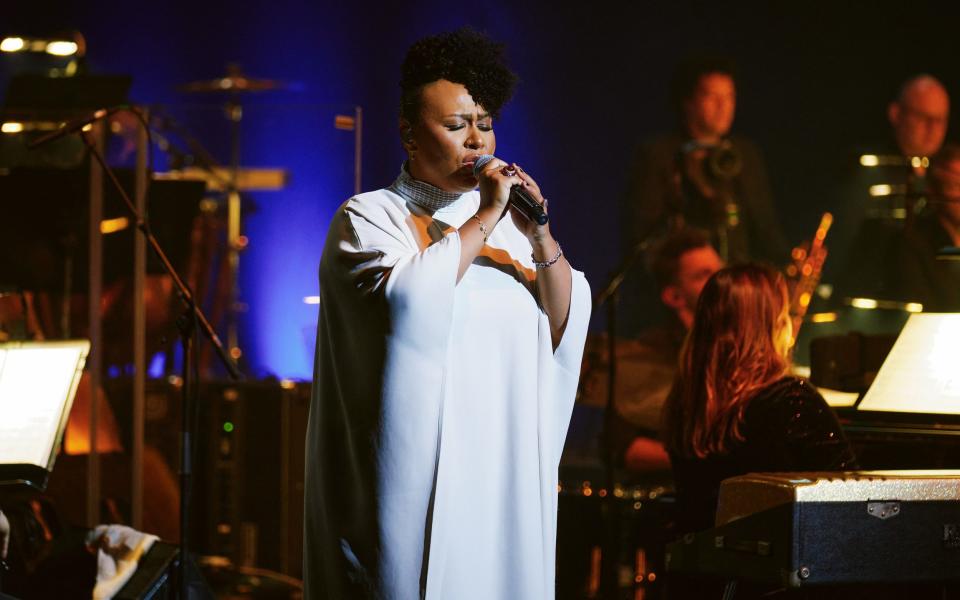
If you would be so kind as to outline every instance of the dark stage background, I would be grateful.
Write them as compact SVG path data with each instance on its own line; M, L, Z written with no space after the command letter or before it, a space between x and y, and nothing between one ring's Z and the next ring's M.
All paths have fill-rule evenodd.
M240 62L248 75L294 82L293 89L251 96L251 118L244 124L244 165L288 166L294 178L289 189L264 197L244 225L252 243L243 260L241 278L244 299L250 306L240 330L252 374L310 378L316 307L303 304L303 297L317 293L316 270L329 217L352 190L352 138L321 115L364 108L363 189L390 184L403 158L396 131L399 65L406 47L418 37L470 23L504 42L523 83L496 126L499 154L524 165L537 178L551 203L555 234L572 261L598 289L620 259L618 208L632 151L640 140L673 126L665 86L678 59L693 52L712 51L728 54L738 61L741 73L735 130L755 138L765 150L780 216L791 243L811 236L821 211L838 208L834 190L854 165L855 150L886 140L885 108L900 82L912 73L929 72L941 79L954 97L960 99L960 40L956 4L800 2L720 5L684 3L594 3L588 8L565 8L561 3L353 2L98 2L66 0L54 3L6 3L0 26L8 33L77 29L87 37L89 61L93 71L134 75L133 100L150 104L216 103L218 99L186 97L174 90L178 83L221 76L228 61Z

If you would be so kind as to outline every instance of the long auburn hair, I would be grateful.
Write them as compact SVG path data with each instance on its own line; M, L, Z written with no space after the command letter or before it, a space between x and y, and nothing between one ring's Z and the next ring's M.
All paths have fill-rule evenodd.
M746 264L722 269L713 275L705 285L698 300L694 321L681 353L678 372L664 409L664 435L667 449L682 456L703 458L709 455L726 453L732 442L744 440L741 430L745 408L756 392L783 377L789 366L789 343L781 338L789 318L787 314L788 301L785 281L780 273L762 265Z

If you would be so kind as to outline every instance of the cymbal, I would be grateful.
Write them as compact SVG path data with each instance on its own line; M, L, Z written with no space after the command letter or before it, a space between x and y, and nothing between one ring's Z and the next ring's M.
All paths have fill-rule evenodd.
M277 80L265 79L256 79L248 77L242 73L238 65L232 64L227 66L227 76L215 79L194 81L178 86L177 90L189 93L234 92L247 92L266 91L286 88L286 83Z
M217 79L196 81L178 86L178 90L189 93L227 92L243 92L266 91L284 88L284 83L275 80L261 79L253 79L242 76L229 76Z

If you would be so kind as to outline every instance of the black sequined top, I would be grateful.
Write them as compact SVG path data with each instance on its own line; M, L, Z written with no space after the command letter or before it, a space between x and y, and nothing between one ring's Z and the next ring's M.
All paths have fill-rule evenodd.
M723 479L752 472L770 472L852 470L857 468L855 456L841 429L835 414L815 388L801 378L785 377L761 391L747 406L741 431L745 438L724 454L710 456L704 459L688 458L671 454L677 496L678 524L681 532L697 531L713 527L720 483Z

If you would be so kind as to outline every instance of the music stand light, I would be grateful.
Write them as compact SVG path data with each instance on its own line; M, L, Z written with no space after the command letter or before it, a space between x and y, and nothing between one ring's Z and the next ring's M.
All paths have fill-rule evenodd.
M86 340L42 342L16 342L0 344L0 486L29 486L41 491L45 489L77 390L90 345Z

